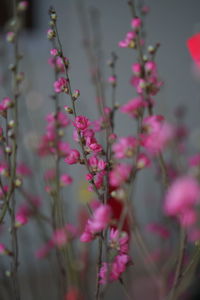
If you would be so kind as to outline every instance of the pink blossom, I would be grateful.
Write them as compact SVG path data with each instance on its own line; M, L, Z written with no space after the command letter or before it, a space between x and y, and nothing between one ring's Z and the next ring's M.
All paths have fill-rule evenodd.
M111 282L119 279L122 273L125 271L129 261L130 261L130 257L126 254L121 254L123 255L119 255L115 256L114 261L111 263L103 263L99 273L100 281L101 284L107 284L107 278L109 282ZM109 273L109 279L108 276L108 271Z
M64 73L65 71L65 66L63 62L63 59L61 57L57 56L58 57L50 57L48 60L49 65L54 68L56 68L54 69L58 72Z
M120 41L118 44L118 46L122 48L126 48L131 46L133 42L136 37L136 33L132 31L131 31L127 33L124 40Z
M75 149L71 149L68 153L66 158L63 160L68 164L75 164L79 162L80 160L80 155L79 151Z
M0 255L7 255L12 256L12 252L6 248L6 246L2 243L0 243Z
M130 238L127 233L126 231L121 232L120 233L118 229L114 229L112 228L110 232L110 236L109 245L112 249L116 250L121 254L126 254L128 253L129 245L128 243Z
M6 252L6 248L4 244L0 243L0 254L5 254Z
M116 165L113 170L109 173L109 181L112 187L117 187L123 184L129 178L131 171L131 166L127 164L123 164L121 163L117 165Z
M112 147L112 149L114 153L115 157L120 159L123 158L129 158L133 156L136 149L138 145L138 143L137 139L131 136L127 137L123 137L119 138L118 142L114 143Z
M169 188L166 195L165 200L165 204L164 209L166 214L171 216L175 216L180 215L195 205L199 199L200 195L200 188L198 182L193 177L189 176L184 176L175 180Z
M59 93L63 92L68 93L68 82L66 78L62 77L61 77L56 81L54 83L54 89L56 93Z
M55 230L53 234L52 241L54 244L55 245L59 247L61 247L67 243L68 241L67 230L63 228Z
M2 111L2 113L6 111L7 111L8 108L12 106L12 104L13 104L11 99L7 97L3 99L0 103L0 114Z
M58 149L61 156L63 156L68 155L68 154L70 150L70 146L68 142L63 141L59 141L58 144Z
M91 181L93 179L93 175L89 173L85 175L86 180Z
M134 75L139 76L141 76L142 71L142 67L140 63L134 63L131 68L132 68L132 70L134 74Z
M20 213L21 214L17 214L15 220L15 226L18 227L24 225L28 222L28 218L26 214Z
M136 17L132 19L131 24L132 28L135 29L139 29L140 28L142 24L142 20L140 18Z
M137 168L140 169L147 167L149 167L151 164L151 162L149 158L146 154L142 153L140 153L137 158Z
M84 116L78 116L75 118L75 122L73 124L76 128L80 130L84 130L87 129L90 124L88 118L87 118Z
M144 133L140 135L141 139L141 142L142 146L146 148L150 153L155 154L163 150L172 139L173 139L174 135L174 130L172 126L167 122L166 122L162 116L158 116L154 116L146 117L143 121L143 125Z
M153 75L157 74L157 66L155 62L153 61L147 61L145 64L145 70L150 74L155 74Z
M91 218L88 221L85 227L84 231L81 236L80 239L82 242L88 242L94 239L96 233L97 233L105 229L108 225L111 219L111 209L109 205L105 205L101 204L95 209L93 214Z
M58 50L55 48L54 48L50 50L50 54L53 56L57 56L58 54Z
M88 221L88 225L90 230L93 234L99 232L107 227L108 224L111 218L111 209L109 205L101 205L94 211L92 219Z
M191 208L188 208L186 209L182 212L181 213L178 218L181 225L186 228L191 226L195 224L197 220L197 214L195 210Z
M108 78L108 82L112 84L116 84L117 80L116 76L111 76Z
M71 184L73 181L72 177L67 174L62 174L60 177L60 183L63 187L64 186Z
M141 98L136 98L132 99L128 102L119 108L122 113L128 114L129 116L137 118L138 117L141 115L143 108L147 106L147 103Z

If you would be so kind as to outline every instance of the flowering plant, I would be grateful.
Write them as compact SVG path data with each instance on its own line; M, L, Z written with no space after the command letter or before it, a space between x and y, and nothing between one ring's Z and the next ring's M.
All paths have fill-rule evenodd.
M22 83L25 75L20 71L19 37L21 26L14 26L22 19L28 7L28 1L14 2L14 19L16 23L6 35L7 41L14 50L14 63L10 67L13 83L10 97L4 97L0 103L0 112L2 123L0 130L0 201L0 252L4 266L10 262L10 269L2 275L8 286L12 285L11 298L17 300L24 299L21 284L20 262L23 258L20 254L21 247L26 246L20 234L26 226L31 234L31 224L35 219L42 237L34 252L34 257L41 268L44 260L55 269L53 291L57 293L55 299L75 300L86 299L106 299L109 288L118 282L123 292L124 299L140 298L134 291L134 281L142 271L153 287L152 299L190 299L189 287L197 268L200 257L199 242L200 238L199 215L200 191L200 153L188 157L185 147L187 140L187 129L184 124L183 112L180 108L176 113L176 122L171 123L163 115L155 113L156 98L164 83L160 78L156 58L159 45L146 46L144 20L149 11L149 6L143 5L138 8L133 0L128 2L131 13L130 27L124 37L117 45L125 51L131 51L137 53L137 60L130 64L131 76L130 83L133 93L125 103L117 104L117 90L118 82L116 69L117 55L113 52L109 61L110 73L108 80L112 94L111 103L105 101L102 75L98 59L92 72L92 81L95 88L99 115L97 120L80 110L81 90L72 88L71 71L73 67L69 58L65 56L59 30L57 12L52 6L49 10L49 28L46 35L50 43L50 57L48 61L54 75L52 99L54 108L45 118L46 123L45 132L40 138L35 149L40 168L45 160L48 166L44 171L40 186L44 188L49 200L48 205L44 204L40 197L34 194L34 181L37 174L24 162L20 161L23 152L21 140L21 117L19 109L19 101L23 94ZM143 228L137 214L137 196L135 189L138 178L144 173L152 173L158 183L160 194L160 221L152 220ZM77 207L77 218L72 217L71 208L75 206L76 193L69 189L76 184L73 169L78 168L87 187L81 194L81 198L87 198L84 204ZM131 130L122 136L118 135L116 114L120 114L132 124ZM198 35L188 40L188 46L194 60L199 68L199 53L193 44L200 40ZM147 234L157 239L157 253L149 248ZM89 39L86 46L91 63L96 49L91 49ZM29 176L32 184L31 189L28 184ZM91 291L87 291L85 286L89 287ZM67 101L64 105L62 97ZM90 251L93 246L94 254ZM138 262L139 256L142 263ZM90 267L92 261L94 267Z

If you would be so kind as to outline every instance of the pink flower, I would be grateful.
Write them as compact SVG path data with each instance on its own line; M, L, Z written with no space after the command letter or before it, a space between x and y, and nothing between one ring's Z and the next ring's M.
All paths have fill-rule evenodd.
M119 255L115 256L114 261L111 263L103 263L99 273L100 281L101 284L106 284L108 279L109 282L111 282L119 279L122 273L125 271L129 261L130 261L130 257L126 254L121 254L123 255ZM109 279L108 276L108 271L109 273Z
M56 93L59 93L63 92L68 93L68 82L66 78L62 77L61 77L56 81L54 83L54 89Z
M127 33L124 40L120 41L118 44L118 46L122 48L126 48L132 46L133 43L134 45L134 40L136 37L136 33L132 31L131 31Z
M139 29L140 28L142 24L142 20L140 18L136 17L133 19L132 18L131 25L133 29Z
M79 151L75 149L71 149L68 153L66 158L63 160L68 164L75 164L79 162L80 160L80 155Z
M155 74L153 75L157 74L157 67L155 62L153 61L147 61L145 64L145 70L150 74Z
M182 212L181 213L178 218L181 225L186 228L191 227L193 225L194 225L197 220L197 215L196 211L192 208L188 208L186 209Z
M53 56L57 56L58 54L58 50L55 48L54 48L50 50L50 54Z
M140 153L138 157L137 158L137 168L140 169L147 167L149 167L151 164L151 162L147 155L143 153Z
M13 104L11 99L7 97L3 99L0 103L0 113L2 113L8 110L8 107L9 109L12 105Z
M59 229L55 230L53 234L52 241L54 244L55 245L59 247L61 247L67 243L68 241L67 230L64 228Z
M134 63L131 68L132 68L132 70L134 74L134 75L139 76L141 76L142 71L142 67L140 63Z
M99 232L107 227L108 224L111 218L111 210L110 206L106 205L100 205L94 212L92 219L88 221L88 225L90 230L93 234Z
M132 117L136 117L136 118L140 116L143 109L143 108L147 106L147 103L141 98L135 98L133 99L132 99L128 102L122 106L120 107L120 111L123 113L127 114Z
M101 204L95 209L93 214L91 218L88 221L85 227L84 231L81 236L80 239L82 242L88 242L94 239L96 233L97 233L105 229L108 225L111 219L111 209L109 205L105 205Z
M0 255L7 255L12 256L12 252L6 248L6 246L4 244L0 243Z
M87 118L84 116L78 116L75 118L75 122L73 124L76 128L80 130L84 130L88 128L89 124L90 124L88 118Z
M117 80L116 76L111 76L108 78L108 82L114 85L115 83L116 85Z
M114 143L112 149L114 152L115 157L120 159L123 158L129 158L133 156L136 149L138 145L138 142L136 138L129 136L131 137L123 137L119 138L118 142Z
M166 195L165 200L165 204L164 209L166 214L171 216L175 216L180 215L195 205L199 199L200 195L200 187L197 181L193 177L189 176L184 176L175 180L169 188Z
M111 186L116 187L120 186L129 178L131 171L131 167L130 165L119 163L121 164L116 165L113 170L109 173L109 181L111 185Z
M60 183L63 187L64 186L71 184L73 181L72 177L67 174L62 174L60 177Z
M140 135L141 139L141 142L142 146L146 148L151 154L155 154L164 149L171 140L172 140L174 136L174 132L173 128L170 124L166 122L162 116L158 116L154 116L146 117L143 121L143 125L144 133Z
M0 254L6 254L6 248L4 244L0 243Z
M129 237L127 233L128 232L119 232L119 230L118 229L114 229L112 228L110 232L110 236L109 245L112 249L116 250L121 254L126 254L128 253L129 245L128 243L130 238Z

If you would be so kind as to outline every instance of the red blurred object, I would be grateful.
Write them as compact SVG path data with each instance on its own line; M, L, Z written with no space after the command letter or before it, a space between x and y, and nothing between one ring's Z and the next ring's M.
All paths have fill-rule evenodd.
M111 206L112 210L112 218L116 221L116 225L112 225L109 227L116 229L118 229L117 228L119 224L124 207L124 203L116 198L110 197L108 200L108 204ZM128 233L129 236L130 232L130 225L129 218L130 217L126 216L124 223L122 227L122 231L124 231Z
M194 35L187 40L187 44L190 54L192 58L195 62L195 63L200 64L200 33L198 33Z

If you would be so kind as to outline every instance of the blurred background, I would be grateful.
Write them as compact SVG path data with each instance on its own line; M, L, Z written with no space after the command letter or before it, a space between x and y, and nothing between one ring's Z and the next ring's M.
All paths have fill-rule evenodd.
M88 25L89 31L96 46L105 89L106 104L111 102L111 89L107 81L111 73L107 63L113 50L118 56L116 70L118 79L117 94L117 102L122 105L136 95L129 83L132 63L136 61L136 55L131 49L122 49L118 47L118 42L123 39L130 26L131 14L126 0L76 0L29 0L29 8L26 14L26 25L22 32L20 39L20 50L24 55L20 68L25 74L25 80L23 84L23 92L20 98L20 159L29 165L35 175L34 179L25 181L27 190L32 191L41 198L43 211L48 213L49 201L49 196L44 190L43 171L51 166L51 160L40 160L34 153L39 138L44 132L45 116L53 110L52 94L54 77L52 69L48 63L51 46L46 36L49 21L48 10L51 4L56 9L58 17L58 27L65 55L70 59L70 76L73 89L79 89L81 94L77 107L79 114L83 114L94 120L98 116L95 91L91 83L91 69L84 46L85 39L84 32L84 25ZM146 0L145 4L150 5L150 13L145 17L146 45L153 45L160 43L160 47L156 57L160 77L165 83L157 97L155 111L166 116L169 121L174 122L174 112L177 107L182 106L186 108L185 122L189 128L188 154L200 151L200 135L199 122L200 100L200 71L195 68L188 52L186 44L187 39L200 30L200 0L175 0ZM19 270L22 299L27 300L38 299L58 299L54 274L54 259L50 257L51 263L51 268L48 260L38 262L35 256L36 249L43 244L39 233L40 225L34 221L19 230L20 248L19 246L20 263ZM160 191L155 191L154 178L146 171L140 178L137 187L135 202L138 218L142 227L150 221L160 220ZM11 48L5 41L5 29L11 16L12 0L1 0L0 19L1 34L0 39L0 98L10 96L10 75L7 67L12 61L12 54ZM67 167L68 173L72 172L75 180L73 186L68 188L64 192L66 210L69 215L69 221L73 223L77 216L77 208L80 203L85 201L84 197L88 197L83 184L84 174L76 166L72 168ZM0 260L0 300L12 299L9 287L9 278L5 275L9 268L9 260L2 256ZM135 276L133 291L138 299L147 299L143 292L150 291L148 299L155 299L150 283L143 277L143 270L138 270L140 276ZM124 116L117 114L116 131L119 136L127 133L132 134L136 131L132 123ZM116 284L108 292L107 299L125 299L124 295ZM161 241L151 239L147 234L150 244L155 251ZM0 236L0 241L8 241L3 232ZM69 99L61 97L62 107ZM67 138L72 139L72 130L68 130ZM95 267L95 258L90 261L91 265ZM93 293L89 291L88 300ZM139 288L144 285L147 290ZM64 163L62 168L66 170Z

